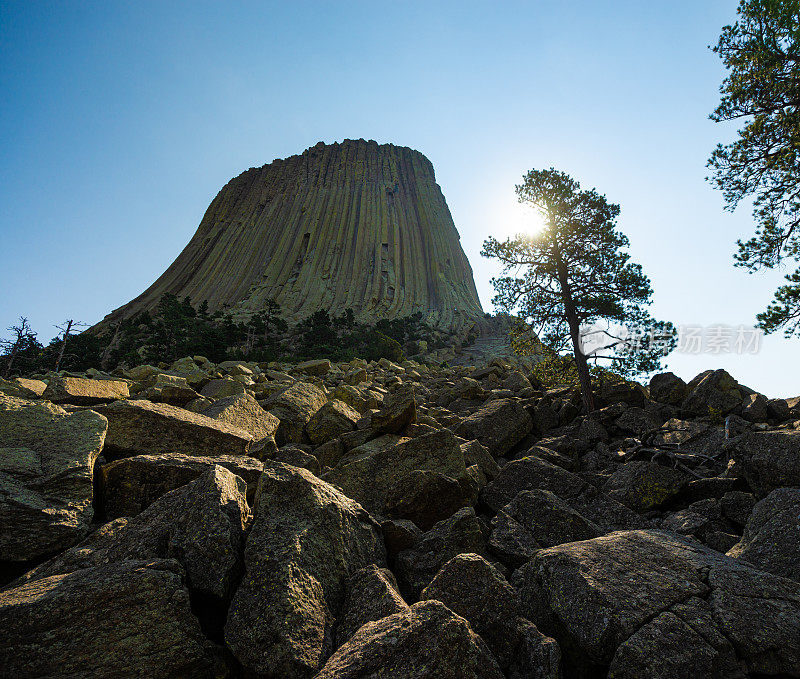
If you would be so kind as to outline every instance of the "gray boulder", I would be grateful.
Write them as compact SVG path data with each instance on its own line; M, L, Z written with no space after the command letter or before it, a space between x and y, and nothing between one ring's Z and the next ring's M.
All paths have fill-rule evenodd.
M106 438L106 450L119 457L146 454L179 453L202 456L246 455L254 439L248 432L223 422L167 404L155 404L145 400L119 401L96 409L108 419L108 432Z
M390 395L385 398L379 411L372 416L372 425L378 434L386 434L397 433L407 426L417 421L417 409L414 385L403 385Z
M209 677L219 676L223 669L213 646L204 636L198 621L191 612L189 596L183 585L181 568L175 560L157 561L121 561L37 580L0 592L0 666L4 675L22 678L47 677Z
M792 430L777 430L761 432L746 432L727 444L726 449L757 496L762 498L779 487L800 487L800 431Z
M101 527L80 544L37 567L23 576L22 581L30 581L119 561L173 558L181 564L186 573L189 589L223 600L230 598L234 584L241 573L245 526L249 513L245 495L245 482L221 466L214 466L194 481L164 495L132 519L118 519Z
M519 573L515 581L520 587L524 614L545 633L552 633L569 652L564 654L565 671L581 678L607 672L609 667L627 677L649 677L653 664L685 677L699 676L716 677L742 676L736 662L749 674L795 676L800 663L800 584L744 566L741 561L730 558L671 532L649 530L622 532L539 551ZM670 612L698 633L693 635L669 616L658 617Z
M675 405L679 404L686 395L687 387L686 383L679 377L671 372L666 372L654 375L649 384L649 393L651 398L655 401L668 404Z
M416 600L424 587L429 583L444 564L455 556L465 553L474 553L486 556L485 542L480 523L471 507L460 510L447 519L439 522L428 531L411 547L400 552L396 557L395 572L399 579L401 591L408 600Z
M455 433L465 439L470 440L475 439L485 446L494 457L503 456L533 430L533 421L527 411L519 401L511 399L497 399L488 402L477 411L452 428Z
M503 679L503 674L482 639L471 630L468 622L437 601L424 601L416 604L408 609L363 626L355 635L330 658L315 679L369 679L377 677L390 677L394 679L421 679L426 676L441 679Z
M75 544L87 533L93 516L93 466L103 446L107 428L106 418L92 411L80 411L70 415L60 407L47 402L36 402L0 395L0 559L10 561L25 561L47 555Z
M741 541L728 552L728 556L739 559L767 572L800 581L800 489L792 488L782 488L773 491L756 504L747 522Z
M683 410L698 416L721 415L726 415L742 404L744 393L734 378L723 369L706 371L695 377L687 386L687 395L680 405Z
M348 641L364 624L378 620L399 612L406 611L409 607L400 595L394 575L388 569L372 564L353 573L348 580L345 600L340 614L336 622L336 647L339 647Z
M104 513L107 520L123 516L135 516L152 504L155 500L172 490L188 483L218 464L246 481L247 495L250 504L254 499L256 487L263 468L263 463L251 457L222 455L214 457L188 456L181 453L167 453L156 455L143 455L120 459L103 465L100 469Z
M318 672L333 649L333 623L343 604L347 579L354 571L371 564L385 566L385 550L379 527L359 505L308 471L269 461L259 482L254 511L254 519L245 550L245 573L230 606L225 631L227 644L247 673L290 678L311 676Z
M297 381L286 389L268 398L264 403L264 408L277 417L280 421L275 437L278 446L282 446L288 443L298 443L303 442L305 433L305 426L316 412L327 402L326 394L318 387L308 382L302 381Z
M610 497L632 509L642 511L658 508L683 491L688 485L690 479L685 473L673 468L646 461L631 461L620 466L604 484L603 489Z
M252 395L246 393L220 398L202 412L203 415L219 422L223 422L249 433L253 439L253 448L258 448L262 453L258 456L263 458L274 452L276 448L274 437L279 424L278 418L263 409Z
M532 456L513 461L503 467L498 477L484 488L481 494L482 501L497 513L516 497L520 492L528 490L543 490L551 492L563 500L576 512L598 526L602 531L644 527L645 523L639 515L591 485L577 475L537 457Z
M521 617L521 603L518 594L498 570L482 557L476 554L461 554L448 561L421 594L421 600L437 600L446 605L450 610L466 619L472 628L486 643L503 671L516 673L525 668L524 676L545 677L558 677L560 654L558 645L555 641L540 634L530 622ZM535 650L532 643L537 636L539 648Z
M356 428L356 424L360 418L360 414L355 410L345 403L337 399L332 399L319 408L305 426L306 432L311 442L317 445L324 443Z
M599 527L585 518L571 507L567 502L550 491L537 489L518 493L510 503L502 508L492 520L492 530L489 541L490 549L511 566L519 566L540 548L597 537L605 532Z
M463 452L456 437L449 430L443 429L416 438L403 440L399 444L391 439L384 442L376 439L353 451L332 470L324 475L324 479L358 502L369 511L377 515L409 519L421 527L428 527L452 514L455 510L470 503L473 492L468 482ZM445 493L444 499L432 494L434 488Z
M123 380L99 380L67 376L55 376L50 379L47 387L41 397L55 403L67 403L77 405L95 405L129 397L129 390L128 383Z

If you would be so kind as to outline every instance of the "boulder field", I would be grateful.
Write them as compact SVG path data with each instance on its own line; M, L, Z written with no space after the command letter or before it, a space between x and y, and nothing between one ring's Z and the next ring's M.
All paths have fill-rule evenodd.
M435 366L409 361L311 361L299 365L229 361L216 365L199 355L160 365L82 374L54 373L0 383L0 675L18 677L250 677L266 679L412 678L477 679L800 678L800 398L767 399L720 370L706 371L687 383L669 372L655 376L647 386L623 382L597 384L598 410L586 415L575 387L543 388L523 362L496 359L484 366Z

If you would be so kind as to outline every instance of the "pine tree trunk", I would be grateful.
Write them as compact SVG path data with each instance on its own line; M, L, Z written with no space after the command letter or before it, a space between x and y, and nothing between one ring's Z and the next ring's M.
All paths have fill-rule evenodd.
M558 275L564 308L572 342L574 359L580 387L583 404L587 413L591 413L595 408L588 363L581 346L579 320L575 308L565 266L559 260L558 265Z

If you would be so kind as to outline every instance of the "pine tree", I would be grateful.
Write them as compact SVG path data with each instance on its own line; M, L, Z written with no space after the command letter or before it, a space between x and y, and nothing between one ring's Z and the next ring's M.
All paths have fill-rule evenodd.
M579 183L564 173L552 169L530 170L516 188L519 201L539 211L546 226L536 234L521 234L501 242L492 237L486 240L481 255L501 261L504 275L492 280L496 293L493 303L507 313L514 313L533 328L545 344L559 353L571 348L585 408L588 412L595 408L588 361L607 361L618 373L631 374L653 371L675 344L674 329L670 323L653 321L645 309L651 302L652 288L640 265L632 263L624 250L630 242L615 226L620 207L610 203L595 190L581 190ZM586 327L591 327L592 343L598 350L590 352L585 350ZM636 330L632 335L614 330L617 323Z
M710 118L717 122L737 121L743 123L736 140L729 144L717 146L708 163L712 171L711 181L722 191L728 210L734 210L743 199L753 198L753 215L757 225L754 236L746 240L739 240L735 263L752 273L764 269L773 269L789 261L800 262L800 3L795 0L741 0L738 9L738 21L723 28L717 45L713 49L721 58L729 73L721 85L721 102ZM769 333L782 328L786 336L800 335L800 268L785 276L786 284L780 287L766 311L757 315L759 326Z

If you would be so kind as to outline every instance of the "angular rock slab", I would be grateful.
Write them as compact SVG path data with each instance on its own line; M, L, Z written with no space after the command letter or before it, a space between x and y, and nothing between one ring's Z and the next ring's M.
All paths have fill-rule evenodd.
M395 445L366 444L363 454L349 455L334 469L325 475L325 480L341 489L344 494L356 500L364 507L375 514L384 515L387 511L387 501L391 501L392 506L402 506L403 514L397 514L397 518L415 519L422 518L430 525L447 517L460 506L467 504L468 491L463 492L461 502L450 502L447 507L439 506L437 497L431 497L429 502L415 502L411 508L400 502L395 491L401 483L406 486L433 485L433 483L414 484L407 477L415 472L434 472L456 483L461 482L465 483L466 469L463 452L456 437L448 430L442 429L410 440L406 439Z
M316 412L327 402L326 394L318 387L308 382L298 381L283 391L269 398L264 404L265 409L281 420L275 435L277 446L282 446L288 443L299 443L304 441L305 426Z
M330 440L355 429L360 416L358 412L345 403L336 398L324 404L311 418L305 426L306 432L313 445L318 445Z
M107 428L106 418L90 410L67 414L61 407L45 402L33 402L0 395L0 560L24 561L52 553L73 545L85 535L93 516L93 466L103 446Z
M404 427L417 421L417 413L415 391L413 385L402 385L397 391L385 398L381 408L372 418L372 425L379 434L399 433Z
M409 607L400 594L394 575L387 569L372 564L355 572L348 580L346 597L340 614L336 622L336 644L337 648L345 643L365 624L408 609Z
M577 475L535 456L514 460L503 467L499 475L482 490L481 498L493 510L499 512L521 492L528 490L540 490L549 491L565 501L576 512L598 526L602 531L645 527L645 522L638 514L589 484Z
M526 561L540 548L598 537L604 532L596 525L582 516L555 494L545 490L534 490L521 492L492 519L492 530L489 540L489 548L502 561L513 567L520 566Z
M105 448L117 456L127 456L147 454L180 453L197 456L246 455L254 438L249 433L232 425L167 404L155 404L145 400L118 401L98 409L109 421Z
M629 461L618 468L605 483L603 490L612 498L634 510L643 511L659 507L686 488L690 480L687 474L673 468L646 461Z
M95 405L129 397L129 391L128 382L121 380L101 380L64 376L57 376L52 378L42 395L42 397L55 403L66 403L78 405Z
M497 569L479 555L473 554L461 554L448 561L421 594L421 600L437 600L446 605L449 609L465 618L487 644L503 670L519 672L525 667L525 676L557 677L560 663L560 651L556 641L540 634L530 622L521 617L521 603L518 594ZM538 634L541 647L532 655L532 641ZM539 663L532 662L534 657L538 657Z
M241 573L245 525L250 514L244 494L246 486L242 479L220 466L213 466L194 481L164 495L144 511L131 519L118 519L105 525L90 535L87 540L25 574L21 580L29 581L117 561L168 558L176 559L186 572L189 589L223 600L230 597L232 588Z
M4 675L16 677L175 677L217 677L214 648L203 635L198 620L192 615L188 594L182 585L180 566L173 560L161 561L124 561L45 578L0 592L0 666Z
M253 525L248 537L245 553L245 574L231 604L225 629L227 645L250 674L291 678L310 677L319 670L332 651L332 626L344 600L346 580L355 571L371 564L386 566L385 551L379 526L358 504L306 470L268 461L258 486Z
M201 414L219 422L223 422L250 433L256 443L260 442L266 439L272 439L274 445L274 436L279 424L278 418L263 409L256 400L248 393L220 398Z
M727 552L728 556L739 559L759 569L800 582L800 489L783 488L773 491L766 497L756 504L745 527L744 534L740 542Z
M156 455L142 455L124 458L103 465L100 469L104 513L107 520L125 516L135 516L164 494L188 483L217 465L244 479L247 485L247 499L252 503L257 485L263 469L263 462L251 457L222 455L214 457L191 456L180 453L167 453Z
M569 543L538 552L517 574L524 612L541 630L558 638L571 671L576 677L591 676L620 665L615 653L624 654L625 665L640 672L623 676L648 676L646 668L654 662L647 624L668 611L674 614L700 634L695 646L689 649L682 644L660 643L660 652L698 659L710 654L707 665L715 667L712 677L734 676L726 670L735 656L747 673L795 676L800 665L800 584L747 567L740 562L673 533L655 530L620 532L581 542ZM659 661L671 667L686 664L672 655ZM656 624L667 627L675 627L669 618ZM643 642L629 642L638 633ZM685 640L692 635L680 633Z
M487 448L494 457L502 456L510 450L533 429L533 421L525 408L517 401L509 399L497 399L487 403L474 413L455 426L453 430L456 434L468 440L475 439Z
M428 531L411 547L400 552L396 559L395 571L400 581L401 591L409 600L417 599L422 589L428 585L444 564L457 555L467 553L485 555L485 542L481 527L473 508L468 507L460 510L447 519L439 522Z
M742 471L745 478L758 497L763 497L779 487L800 487L800 431L747 432L732 441L726 448Z
M503 674L482 639L471 630L468 622L437 601L424 601L416 604L409 609L365 625L342 647L329 660L315 679L364 679L389 676L393 679L421 679L425 677L440 679L503 679Z

